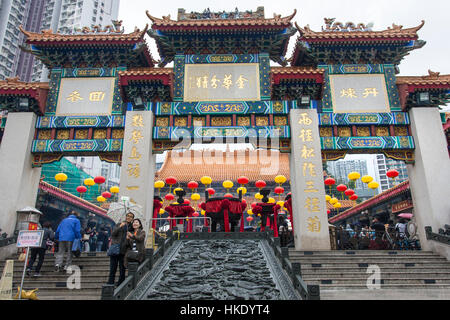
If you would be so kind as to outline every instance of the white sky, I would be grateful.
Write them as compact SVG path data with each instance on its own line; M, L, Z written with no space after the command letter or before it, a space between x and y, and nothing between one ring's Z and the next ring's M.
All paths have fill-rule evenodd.
M264 6L266 18L270 18L275 13L288 17L297 8L297 13L292 21L297 23L301 27L309 24L312 30L319 31L324 24L323 17L334 18L339 22L374 23L373 30L385 30L394 23L405 28L414 27L420 24L421 20L425 20L425 25L419 32L419 38L428 42L422 49L416 50L406 57L400 65L400 75L426 75L428 69L450 75L450 43L447 38L450 30L448 19L450 12L450 0L379 0L375 1L347 0L308 0L298 1L284 0L236 1L232 0L224 1L214 1L198 0L189 2L184 0L168 0L160 1L138 0L121 0L119 14L119 20L123 20L123 25L127 33L133 31L135 27L143 29L147 23L152 25L145 13L147 9L155 18L169 15L176 21L178 8L184 8L188 12L194 11L200 12L209 7L211 11L233 11L237 6L240 11L251 10L256 11L258 6ZM160 59L153 39L147 36L147 41L154 59ZM291 56L298 32L290 40L287 57Z

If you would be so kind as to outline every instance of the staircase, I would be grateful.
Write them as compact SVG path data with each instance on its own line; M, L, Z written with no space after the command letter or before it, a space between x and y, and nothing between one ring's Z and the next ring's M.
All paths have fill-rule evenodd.
M23 290L30 290L38 288L36 293L39 300L99 300L101 296L102 285L107 282L109 273L109 258L105 252L91 252L89 253L82 253L79 258L73 258L73 264L80 267L81 277L81 289L69 289L67 286L67 280L73 273L69 275L66 271L54 272L55 256L51 253L47 253L41 270L41 277L33 277L34 271L31 272L31 276L25 276ZM13 297L17 294L21 281L23 270L24 262L18 261L17 254L14 258L13 293ZM0 261L0 276L5 265L5 261ZM117 270L116 277L116 281L118 280L119 270ZM34 267L37 263L37 258L34 264Z
M301 276L307 284L320 284L320 296L322 300L346 299L351 300L368 300L373 299L380 300L384 299L395 300L424 299L450 299L450 262L436 253L424 251L374 251L370 250L340 251L297 251L289 249L289 258L291 262L299 262L301 266ZM380 276L380 289L369 289L367 284L369 277L373 278L375 268L368 268L373 265L379 266ZM369 282L369 287L374 287L374 282Z

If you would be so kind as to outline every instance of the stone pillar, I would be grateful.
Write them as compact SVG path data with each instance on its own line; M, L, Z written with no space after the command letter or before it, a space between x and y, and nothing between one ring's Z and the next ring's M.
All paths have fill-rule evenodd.
M430 225L434 231L444 227L445 224L450 224L450 161L447 148L447 144L443 130L441 119L437 107L427 107L413 107L409 112L411 123L412 134L415 144L415 163L407 166L411 192L414 206L414 211L415 219L418 229L419 239L424 250L434 250L435 245L433 241L427 241L424 228Z
M32 159L31 148L35 130L36 118L36 114L29 112L22 113L9 113L7 120L4 135L0 147L0 176L3 182L0 186L0 206L1 210L0 219L0 227L11 237L15 228L17 215L16 211L28 206L35 207L41 172L41 168L32 168Z
M119 201L122 196L130 197L130 202L135 203L142 206L142 221L145 232L149 231L150 222L153 212L153 204L155 165L156 156L152 155L153 112L149 111L128 111L126 114L126 120L124 138L124 144L122 158L122 167L121 172Z
M330 250L330 237L328 227L328 220L326 209L325 191L322 171L321 146L318 125L318 115L316 109L291 109L290 114L291 139L290 176L291 182L293 221L295 250Z

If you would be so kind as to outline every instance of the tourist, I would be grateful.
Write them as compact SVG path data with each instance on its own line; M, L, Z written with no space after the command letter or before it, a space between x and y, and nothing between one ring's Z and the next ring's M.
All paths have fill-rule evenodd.
M109 237L108 234L107 230L103 227L102 227L99 232L97 236L96 251L98 252L103 251L107 251L102 249L104 249L104 244L107 243Z
M69 265L70 266L72 262L72 247L73 241L77 239L81 239L81 227L79 219L78 220L79 213L72 210L70 215L61 222L58 227L55 234L55 239L58 240L58 251L56 255L55 264L55 271L60 271L63 266L64 258L66 251L68 251L67 253L66 262L64 266L65 271Z
M51 227L51 223L47 221L43 225L44 234L43 235L41 246L37 247L31 248L31 257L28 264L27 269L27 274L30 275L34 263L36 259L37 255L39 255L39 257L34 276L37 277L41 276L40 272L42 265L44 261L46 249L49 245L51 248L52 243L50 243L54 240L55 234Z
M125 279L125 272L124 259L126 251L126 241L127 233L132 226L131 225L134 218L134 214L129 211L126 215L126 220L122 222L117 224L114 228L111 235L111 245L108 251L108 255L110 256L110 271L109 275L108 284L114 285L115 280L115 276L117 269L118 264L119 266L119 279L117 285L118 287ZM117 249L115 248L119 249L115 252L113 251Z
M400 239L404 239L407 235L406 236L407 229L407 225L406 220L402 218L403 219L400 219L398 223L395 225L395 229L398 234L398 235Z
M88 228L85 228L82 237L82 252L89 252L90 250L90 242L92 231L90 227L86 227Z
M127 233L127 250L124 263L125 267L128 267L128 262L136 262L140 263L144 260L145 254L145 238L146 234L143 228L141 221L138 219L134 219L132 225L133 231Z

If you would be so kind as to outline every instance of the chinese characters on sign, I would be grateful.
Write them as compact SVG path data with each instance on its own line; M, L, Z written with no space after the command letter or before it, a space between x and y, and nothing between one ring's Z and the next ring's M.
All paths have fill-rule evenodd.
M301 181L298 190L302 206L303 217L300 219L303 224L302 228L308 233L317 234L323 232L323 222L320 217L322 216L324 208L321 202L322 193L320 191L321 175L318 175L321 161L321 150L318 146L319 140L316 122L313 118L314 114L310 111L300 110L299 111L296 127L297 132L296 137L297 140L296 147L298 154L300 168L299 172ZM348 92L350 95L354 92Z
M329 76L331 93L332 97L333 109L334 113L348 113L371 112L390 112L390 107L384 74L355 74L337 75L333 74Z
M248 100L253 101L260 100L259 75L259 65L256 63L242 63L244 64L234 63L228 64L186 64L185 68L184 101L238 101Z
M142 155L139 151L139 149L143 143L142 140L144 139L143 130L145 127L144 119L142 114L135 114L131 116L131 136L128 141L132 144L131 151L127 156L128 164L127 162L126 172L128 179L129 185L125 186L127 190L132 191L139 191L140 188L136 180L141 177L141 164ZM133 203L137 203L131 198L130 201Z
M114 93L115 78L106 77L104 78L62 78L58 97L57 112L58 115L107 115L111 114Z

